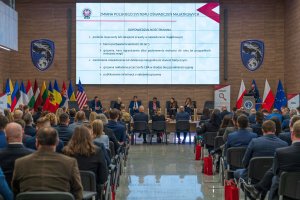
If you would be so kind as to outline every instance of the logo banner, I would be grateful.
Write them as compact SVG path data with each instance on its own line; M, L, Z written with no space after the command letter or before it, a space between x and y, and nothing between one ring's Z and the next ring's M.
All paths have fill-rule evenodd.
M264 56L264 44L262 41L258 40L246 40L241 42L241 48L240 50L242 62L243 64L246 68L247 69L251 71L255 71L260 67L263 62Z
M299 107L299 103L300 99L299 98L299 94L287 94L288 102L288 108L291 109L297 109L295 108Z
M215 108L216 108L221 110L222 106L226 106L228 111L230 111L230 90L231 86L229 85L215 85L214 100L214 104Z
M54 59L55 47L54 42L50 40L46 39L40 39L38 40L33 40L31 43L31 56L33 65L38 69L38 70L43 71L47 70L51 65Z

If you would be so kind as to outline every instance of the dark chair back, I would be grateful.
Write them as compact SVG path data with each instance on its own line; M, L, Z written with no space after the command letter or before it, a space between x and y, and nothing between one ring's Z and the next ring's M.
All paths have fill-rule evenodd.
M296 199L300 199L300 172L283 172L280 177L279 190L278 189L279 196L284 197L286 197Z
M204 108L213 109L214 109L214 101L205 101L204 106Z
M147 129L147 123L144 121L135 121L134 124L134 131L138 131L136 132L141 131L146 131Z
M97 191L96 188L96 177L94 173L95 172L89 171L80 171L81 180L84 192L85 191L91 191L95 192Z
M197 109L197 102L196 101L192 101L192 103L195 109L196 107Z
M74 198L72 194L71 193L63 192L22 192L24 193L19 193L16 198L16 200L42 200L40 199L47 200L74 200Z
M111 157L114 157L116 155L114 143L111 141L109 141L109 148L111 153Z
M113 109L116 102L117 101L110 101L110 108Z
M190 124L188 120L178 120L180 121L176 121L176 131L185 132L185 131L188 132L190 131Z
M165 131L166 129L166 122L164 121L152 121L152 130L155 131Z
M170 106L170 101L166 101L166 108L169 108Z
M224 140L222 136L216 136L214 140L214 149L216 149L221 148L219 147L225 144Z
M203 134L203 140L204 144L208 145L209 146L214 146L214 142L216 135L217 137L217 132L207 132Z
M257 181L261 180L266 172L272 167L273 161L273 157L255 157L251 159L248 168L248 179L254 180Z
M227 158L227 163L230 167L230 168L234 167L235 168L243 168L242 161L243 158L246 151L246 147L232 147L228 149L227 148L226 160Z

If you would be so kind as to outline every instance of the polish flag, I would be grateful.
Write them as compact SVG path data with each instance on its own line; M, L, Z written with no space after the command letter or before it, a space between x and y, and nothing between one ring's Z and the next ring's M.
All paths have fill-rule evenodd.
M242 79L239 92L236 104L236 108L240 109L242 106L243 100L244 94L245 96L246 90L245 85L243 80Z
M270 111L274 103L275 99L273 92L272 92L269 84L267 80L266 79L265 85L263 97L262 109L266 109L266 110Z

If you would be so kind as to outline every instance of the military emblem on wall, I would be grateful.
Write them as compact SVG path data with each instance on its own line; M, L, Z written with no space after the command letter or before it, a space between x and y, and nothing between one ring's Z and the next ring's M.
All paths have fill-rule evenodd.
M33 40L31 43L31 54L32 62L35 67L41 71L44 71L48 69L51 65L54 59L55 50L55 46L53 41L46 39L40 39L38 40Z
M258 40L246 40L242 42L241 43L241 48L240 53L241 51L241 57L243 65L249 70L251 71L255 71L256 70L262 65L264 57L264 44L262 41Z

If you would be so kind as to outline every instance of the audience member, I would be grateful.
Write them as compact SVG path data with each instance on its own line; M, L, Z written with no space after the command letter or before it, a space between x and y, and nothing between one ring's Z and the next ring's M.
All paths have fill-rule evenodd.
M144 106L141 105L139 108L139 112L135 114L134 113L133 120L135 122L146 122L147 126L148 125L149 117L148 115L144 113ZM139 138L141 135L142 134L143 134L143 138L144 142L142 143L147 143L146 138L146 134L150 133L149 132L149 131L150 130L146 129L147 131L139 134Z
M121 121L122 121L128 124L129 122L130 124L131 118L131 117L129 113L125 110L125 105L123 104L122 103L120 109L121 109L120 113L121 117Z
M288 132L290 128L289 126L290 124L290 120L293 116L297 115L297 111L296 109L292 109L289 111L289 115L288 119L287 117L283 117L286 119L283 119L282 126L281 124L282 129L284 132Z
M9 107L8 109L4 109L4 114L6 118L7 116L8 122L13 122L14 120L13 115L10 110Z
M82 125L86 118L85 113L82 111L78 111L75 116L75 122L71 124L70 123L70 127L69 125L70 129L72 129L73 132L75 128Z
M269 119L274 122L276 126L276 128L275 135L278 136L281 132L282 134L281 124L280 120L276 117L273 117Z
M92 124L95 119L96 119L97 113L93 111L94 112L91 112L88 119L89 119L90 124Z
M60 123L59 118L60 120L60 116L63 112L64 114L63 108L58 108L56 111L55 116L56 114L57 124L59 124Z
M224 104L221 108L222 112L221 110L220 117L222 121L223 119L226 115L232 114L227 110L227 108Z
M161 109L158 109L156 113L152 118L152 122L159 121L166 121L165 116L166 115L162 114ZM157 143L161 143L162 139L162 133L160 132L155 133L157 134Z
M250 162L251 159L255 157L274 156L275 150L278 148L285 147L289 145L284 141L280 139L275 135L276 127L275 123L271 120L267 120L262 124L263 136L261 137L252 139L248 146L246 151L242 162L244 167L244 169L239 169L234 172L234 176L237 180L240 178L244 178L242 179L247 180L248 172L248 166Z
M23 115L23 114L22 110L16 109L14 112L13 116L14 120L17 120L22 119Z
M57 127L58 121L56 115L53 113L48 113L45 117L49 119L51 127L55 127L53 128Z
M23 119L25 123L24 133L27 135L34 136L35 136L36 132L36 130L33 126L33 119L31 114L30 113L26 113L25 115L24 113Z
M30 112L29 106L28 105L24 105L22 109L23 113L23 115L24 115Z
M282 119L283 121L287 119L288 119L292 118L290 116L290 111L288 107L284 106L282 106L281 109ZM296 112L297 113L296 109L294 109Z
M179 107L179 111L176 115L176 122L181 121L188 121L190 120L190 116L189 113L185 112L185 110L183 106L181 106ZM176 133L178 140L178 144L180 144L181 143L180 136L180 132L176 131ZM187 133L188 132L183 132L184 136L183 140L182 140L182 144L185 144Z
M15 161L15 167L13 175L12 184L13 191L16 195L21 192L40 191L52 191L71 192L74 196L76 200L81 200L82 198L83 189L81 183L80 175L76 159L54 152L58 143L58 135L56 129L49 127L38 129L36 140L38 150L30 155L20 158Z
M33 137L32 136L28 135L26 135L24 131L25 127L25 125L26 125L24 120L20 119L13 121L18 124L22 127L22 136L23 134L22 139L23 137L22 142L25 143L27 143L25 142L29 140Z
M37 120L41 117L42 113L42 106L38 106L37 108L37 112L33 115L33 120L35 124Z
M254 108L253 107L250 111L249 117L247 118L249 118L249 122L251 125L256 123L256 109Z
M125 126L117 121L119 117L119 113L120 111L116 109L112 109L110 112L110 119L106 125L106 127L112 130L113 130L114 133L117 139L122 146L126 140L126 130Z
M264 118L264 116L262 112L258 111L255 114L255 119L256 123L251 125L251 127L254 133L255 133L259 136L262 136L263 134L262 130L262 126Z
M70 120L69 124L73 124L75 121L76 112L75 108L73 108L69 110L69 116Z
M222 122L220 126L220 129L218 131L217 136L223 136L225 131L227 127L232 127L234 126L232 120L232 115L230 114L228 114L224 116Z
M4 116L0 114L0 149L3 148L5 148L7 145L7 143L4 130L6 126L8 123L8 119Z
M141 105L141 101L139 101L137 96L133 96L133 100L130 102L129 107L130 115L132 116L137 113L139 112L139 108Z
M169 103L168 105L167 103L167 113L171 119L174 119L176 115L178 107L177 101L176 101L174 97L171 97Z
M92 122L92 131L94 140L93 140L95 144L100 143L104 144L105 148L109 150L109 138L103 131L103 122L101 120L97 119Z
M281 123L283 118L278 109L274 108L272 111L272 113L268 115L266 119L270 119L274 117L278 118L278 119L280 122Z
M292 143L291 137L291 133L293 130L293 126L295 123L296 122L299 120L300 120L300 116L296 115L295 115L291 118L290 122L289 127L290 128L288 132L286 132L280 133L278 137L284 141L288 143L288 145L291 145Z
M6 135L6 137L8 144L6 148L0 150L0 155L1 165L3 172L5 175L7 183L11 183L14 168L15 160L26 155L30 154L34 151L25 147L22 142L23 134L23 130L20 124L13 122L12 122L7 125L5 129Z
M69 115L67 113L63 112L59 117L59 121L60 121L59 125L56 127L54 128L57 130L59 137L59 139L63 141L64 144L68 144L66 143L71 139L73 132L73 131L69 126Z
M221 122L220 113L221 112L217 109L214 109L211 116L209 120L208 120L202 125L197 129L197 134L199 135L203 134L207 132L217 132L219 130Z
M3 173L1 167L0 168L0 195L2 195L4 199L5 200L13 200L14 198L13 194L10 189L6 181Z
M211 114L209 109L208 108L204 108L201 116L200 119L199 125L201 125L202 122L204 125L204 122L210 119Z

